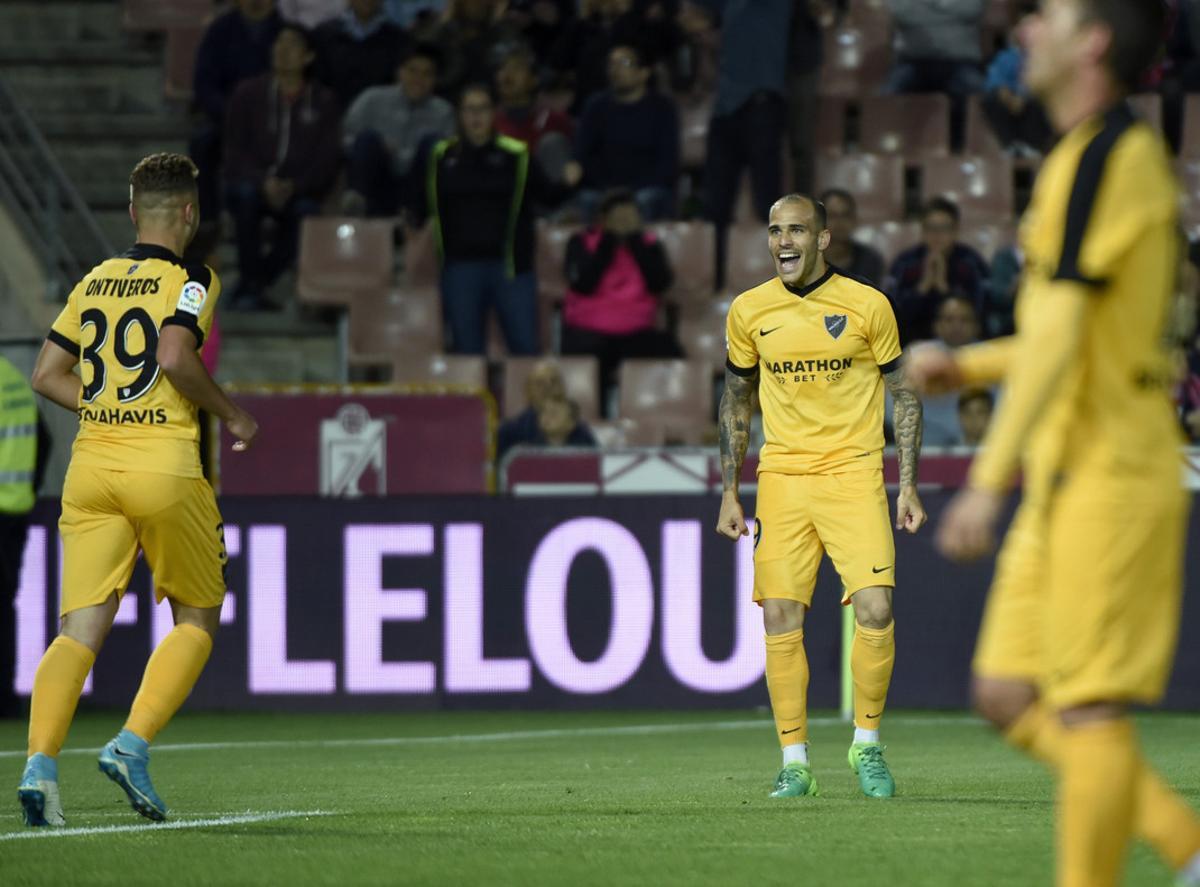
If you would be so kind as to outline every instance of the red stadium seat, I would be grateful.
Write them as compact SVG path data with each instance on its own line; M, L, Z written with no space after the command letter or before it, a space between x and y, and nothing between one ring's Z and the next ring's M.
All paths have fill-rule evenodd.
M713 422L713 367L705 360L661 360L629 359L622 362L619 369L619 413L621 417L633 419L639 427L660 428L667 443L701 444Z
M939 94L873 96L862 100L859 146L862 151L886 154L896 154L909 158L915 162L932 155L947 155L950 149L950 102L947 96Z
M776 273L773 258L769 251L766 226L756 223L734 225L729 229L726 277L726 288L733 293L739 293L757 286L774 277Z
M714 229L711 223L694 221L690 222L659 222L648 227L661 242L666 252L673 276L673 284L665 295L666 299L679 306L702 305L711 301L715 288L715 269L712 257L714 246Z
M921 239L921 231L919 222L886 222L862 226L854 232L854 239L874 248L884 259L886 269L900 252L918 243ZM881 286L883 281L877 281Z
M212 17L215 7L213 0L122 0L122 24L126 29L148 31L166 31L176 28L184 28L202 26Z
M961 227L959 240L973 247L990 263L998 250L1013 243L1015 238L1015 220L1003 222L972 224L965 221Z
M297 292L301 302L316 305L348 305L360 294L373 294L380 299L392 287L395 251L392 225L389 221L347 218L309 217L303 221L300 238Z
M392 364L393 370L392 381L397 384L420 385L447 385L464 386L485 391L487 387L487 361L483 356L471 355L456 355L413 351L396 355Z
M705 361L717 372L723 366L726 359L726 346L725 337L727 308L723 304L714 303L708 312L681 316L678 323L677 337L687 359Z
M560 301L564 296L567 286L565 274L565 258L567 243L572 235L582 229L576 224L552 224L541 222L537 226L537 241L535 255L535 264L539 296L554 302Z
M862 154L850 154L841 156L817 156L817 192L836 187L845 189L854 196L857 206L858 217L865 222L892 221L904 217L905 197L904 160L897 156Z
M964 222L1010 221L1015 213L1013 167L1011 159L1003 156L930 157L922 165L922 202L937 196L947 196L959 206Z
M1200 94L1188 94L1185 99L1182 137L1179 154L1182 159L1200 159Z
M351 364L389 365L402 353L434 353L443 350L442 316L439 291L432 288L401 290L392 287L383 299L370 295L360 296L351 303L348 328L348 359Z
M867 95L875 91L884 81L891 63L890 32L890 18L884 9L849 19L842 24L826 31L824 37L824 58L818 88L820 95L852 98Z
M992 157L1007 156L1003 146L995 134L984 112L981 97L976 94L968 98L967 103L965 127L965 151L968 155Z
M408 231L404 245L404 272L407 285L415 288L438 285L440 277L440 263L433 231L433 225L431 221L424 228Z
M567 396L578 405L582 419L590 423L600 417L599 361L595 356L559 356L552 359L562 373ZM526 383L534 367L545 358L535 357L509 357L504 360L503 395L502 414L506 419L516 415L527 408Z
M191 100L193 87L193 75L197 50L204 33L203 27L177 27L168 31L166 35L164 54L165 79L164 84L164 94L167 99L175 101Z
M846 139L846 120L848 103L845 99L831 96L822 96L819 100L816 131L813 135L815 150L820 153L831 154L839 154L844 151Z

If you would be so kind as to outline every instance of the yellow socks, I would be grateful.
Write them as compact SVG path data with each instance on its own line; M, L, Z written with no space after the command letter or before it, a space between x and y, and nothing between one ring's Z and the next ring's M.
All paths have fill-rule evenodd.
M785 634L766 636L766 677L772 709L781 746L788 746L807 742L807 691L809 679L809 669L803 643L804 634L802 628Z
M212 650L212 638L206 631L189 624L179 624L162 640L148 661L141 686L132 706L125 728L148 742L152 741L184 702L200 675Z
M63 745L87 676L95 660L95 654L85 645L64 635L59 635L43 655L36 672L31 702L31 713L28 740L28 755L43 754L56 758Z
M1057 887L1110 887L1118 884L1132 833L1139 758L1132 722L1126 719L1083 724L1063 731L1058 794L1057 825Z
M855 727L861 730L878 731L892 675L895 657L894 622L882 629L871 629L856 623L851 655L851 666L854 688Z
M1152 847L1174 871L1181 870L1200 850L1200 818L1192 808L1162 780L1160 776L1139 757L1136 779L1136 808L1134 816L1134 834ZM1004 736L1011 744L1057 771L1063 754L1063 736L1066 732L1057 715L1040 703L1034 703L1012 725Z

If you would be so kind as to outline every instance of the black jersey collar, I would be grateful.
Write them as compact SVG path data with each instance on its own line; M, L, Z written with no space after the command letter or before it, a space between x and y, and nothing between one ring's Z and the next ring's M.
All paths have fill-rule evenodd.
M819 288L831 278L835 272L833 266L827 265L826 271L819 279L804 287L796 287L783 283L784 287L793 294L801 298L805 298L809 294Z
M138 260L158 259L180 265L184 264L182 258L168 248L153 244L136 243L130 249L123 254L122 258Z

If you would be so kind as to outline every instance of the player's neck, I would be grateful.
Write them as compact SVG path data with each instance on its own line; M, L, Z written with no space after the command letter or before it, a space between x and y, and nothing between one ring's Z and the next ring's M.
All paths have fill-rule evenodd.
M162 247L170 251L181 258L187 245L178 237L165 232L138 230L137 235L137 244Z
M1061 134L1065 134L1084 121L1107 110L1124 97L1103 71L1091 71L1066 80L1062 89L1044 100L1045 110L1055 130Z

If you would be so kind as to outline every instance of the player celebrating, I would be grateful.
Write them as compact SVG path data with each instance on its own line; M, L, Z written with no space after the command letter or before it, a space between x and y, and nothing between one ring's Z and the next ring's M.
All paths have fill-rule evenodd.
M914 382L932 391L1005 381L1006 393L964 489L948 508L938 532L939 547L951 557L965 561L990 551L1002 505L1021 461L1023 501L999 557L973 665L975 704L1012 744L1055 768L1058 780L1057 883L1066 887L1105 887L1119 882L1130 834L1137 832L1181 873L1180 884L1200 884L1200 821L1142 759L1126 706L1157 701L1165 689L1178 632L1187 498L1181 487L1180 437L1169 396L1174 377L1170 326L1178 252L1178 194L1166 148L1152 128L1134 117L1124 100L1162 48L1163 10L1155 0L1046 0L1023 25L1028 54L1025 77L1063 136L1041 169L1020 235L1027 265L1018 296L1016 336L951 352L929 344L914 349L909 370Z
M258 433L254 418L231 402L203 368L198 351L211 324L220 289L216 276L207 266L186 266L180 257L199 227L195 165L181 154L156 154L141 160L130 176L131 214L138 241L127 253L99 264L73 289L38 357L32 379L36 391L79 415L80 424L64 486L60 530L64 547L60 633L39 662L32 695L27 764L18 791L27 826L63 825L56 765L85 680L109 631L141 548L153 573L157 598L169 598L176 625L151 655L125 727L100 753L99 769L123 788L137 813L162 821L168 812L148 777L148 746L188 696L209 657L225 591L223 526L211 488L202 476L198 455L197 406L221 418L244 451Z
M806 697L809 674L802 631L823 553L828 552L844 583L843 604L853 604L856 625L852 653L855 729L848 759L867 797L891 797L896 789L879 741L879 727L895 658L892 607L895 553L882 471L884 383L893 394L900 475L896 528L914 532L927 520L915 487L922 426L921 403L904 381L897 325L892 307L884 293L839 273L823 259L831 238L822 203L795 193L777 200L769 214L768 240L778 277L737 297L728 312L726 382L718 416L724 492L716 531L734 540L748 532L739 498L739 480L746 449L755 392L761 401L766 441L760 457L755 528L755 599L762 606L766 636L766 678L784 763L771 797L815 795L819 792L808 762Z

